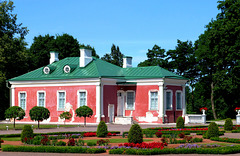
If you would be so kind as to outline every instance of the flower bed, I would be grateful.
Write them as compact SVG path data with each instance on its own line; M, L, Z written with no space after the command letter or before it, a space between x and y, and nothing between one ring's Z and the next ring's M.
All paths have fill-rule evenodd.
M130 147L145 148L150 149L154 148L158 148L163 149L165 145L166 147L167 145L167 143L161 143L157 142L147 143L143 142L141 143L135 143L137 144L133 143L128 143L120 144L117 146L122 147Z

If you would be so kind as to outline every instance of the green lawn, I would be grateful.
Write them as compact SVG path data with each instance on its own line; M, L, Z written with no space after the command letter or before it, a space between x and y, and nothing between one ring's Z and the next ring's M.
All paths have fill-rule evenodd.
M7 141L21 141L21 138L19 137L10 137L8 138L1 138L2 140Z
M127 143L128 141L128 139L126 138L122 138L124 139L109 139L110 143ZM92 142L98 143L96 142L99 140L101 139L93 139L91 140L84 140L85 143ZM154 140L148 139L143 139L144 142L148 141L152 141Z
M0 130L4 130L8 129L6 127L7 125L9 130L13 129L13 123L9 123L11 124L0 124ZM57 128L57 125L49 125L41 124L40 122L40 129L42 128L46 129L47 128ZM15 129L20 130L18 129L22 130L25 124L16 124L15 127ZM78 125L59 125L59 127L78 127ZM37 124L29 124L34 126L32 127L35 129L37 129L38 125L37 127Z

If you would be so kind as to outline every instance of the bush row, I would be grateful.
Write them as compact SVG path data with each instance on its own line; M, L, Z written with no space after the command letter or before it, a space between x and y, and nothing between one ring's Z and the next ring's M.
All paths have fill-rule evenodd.
M162 130L166 129L164 130L168 129L172 129L169 127L158 127L154 128L147 128L143 130L161 130L164 129ZM183 127L188 129L191 128L206 128L209 126L205 125L201 125L203 126L200 125L198 126L185 126Z
M190 148L192 149L184 148L175 149L173 148L165 148L161 150L162 149L153 148L155 149L129 149L123 148L113 149L109 151L109 154L118 154L137 155L150 155L169 154L229 154L240 153L240 146L238 145L236 146L219 147L215 148Z
M234 143L240 143L240 139L230 138L228 138L224 137L226 138L213 137L211 138L210 139L210 140L223 142Z
M59 147L55 146L4 146L2 149L2 151L9 152L40 152L57 153L105 153L106 151L106 149L102 148L95 148L77 147L67 147L63 146Z
M41 135L58 135L73 134L79 134L83 135L85 133L92 132L94 131L81 132L77 131L79 132L57 132L43 133L34 133L34 136ZM4 135L0 135L1 138L18 137L22 136L20 135L22 134L6 134ZM120 131L108 131L113 134L113 133L120 134Z

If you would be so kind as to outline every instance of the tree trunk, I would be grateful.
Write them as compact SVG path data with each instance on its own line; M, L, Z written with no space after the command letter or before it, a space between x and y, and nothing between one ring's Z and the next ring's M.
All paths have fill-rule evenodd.
M38 121L38 130L39 128L39 119Z
M86 127L86 117L84 117L84 127Z
M14 119L14 131L15 129L15 117Z
M217 118L215 110L214 101L214 85L212 81L211 86L211 104L214 118L216 121Z

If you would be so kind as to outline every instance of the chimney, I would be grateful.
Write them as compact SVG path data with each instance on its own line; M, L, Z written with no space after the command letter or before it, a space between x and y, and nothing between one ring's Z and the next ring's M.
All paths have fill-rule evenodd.
M92 50L91 49L81 48L80 49L80 64L79 62L80 67L84 67L89 63L92 61Z
M128 56L124 56L123 59L123 68L127 68L132 67L132 57Z
M51 51L50 52L50 64L52 64L54 62L59 61L58 56L59 52Z

